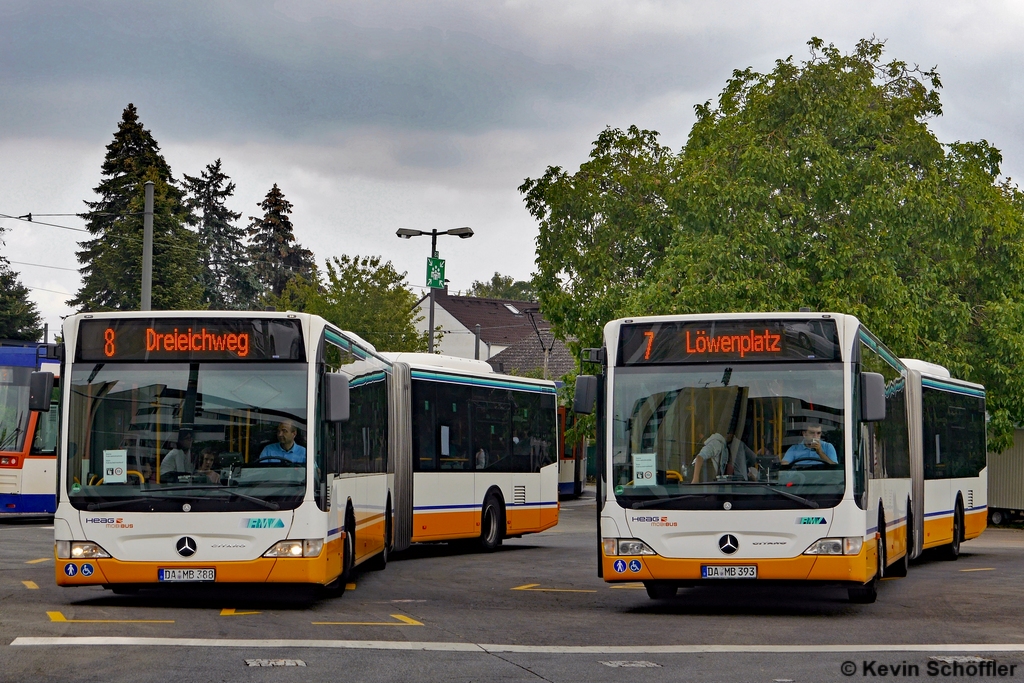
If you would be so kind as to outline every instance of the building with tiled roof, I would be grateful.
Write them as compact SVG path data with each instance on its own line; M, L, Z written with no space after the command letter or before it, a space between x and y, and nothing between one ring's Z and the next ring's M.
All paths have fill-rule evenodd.
M569 354L562 343L555 339L553 348L549 323L541 316L538 303L511 300L453 295L441 289L435 291L435 326L442 329L440 342L435 341L435 351L445 355L490 361L509 350L509 355L498 363L508 363L507 373L514 367L521 375L527 368L531 356L529 351L531 339L540 360L535 368L543 368L543 353L537 330L555 355L554 348L559 347L558 357ZM416 325L420 332L428 331L429 298L425 295L416 305L415 317L423 317ZM477 326L479 326L479 355L477 355ZM549 372L549 377L558 377L565 372L556 374ZM549 371L552 358L549 354ZM500 371L499 366L491 364ZM514 346L518 350L510 351Z

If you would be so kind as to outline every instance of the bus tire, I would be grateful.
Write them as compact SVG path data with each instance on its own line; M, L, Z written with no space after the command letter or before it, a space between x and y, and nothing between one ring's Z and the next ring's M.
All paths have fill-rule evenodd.
M877 567L876 576L876 580L880 580L886 576L887 572L887 548L886 529L884 509L879 505L878 526Z
M877 580L873 578L870 582L862 586L853 587L848 589L848 596L849 602L857 604L871 604L877 601Z
M485 552L491 552L497 549L501 544L503 539L505 526L505 517L504 508L497 495L489 491L484 501L481 516L481 532L479 540L480 546Z
M961 547L964 531L964 514L962 500L958 494L955 506L953 520L952 539L950 543L942 547L942 558L949 561L956 561L960 555Z
M346 512L345 530L346 534L344 543L343 566L342 574L340 580L346 584L351 581L354 572L355 560L355 524L354 513L350 507Z
M677 584L669 582L657 581L645 581L644 584L648 597L653 600L659 600L670 599L676 596L678 589Z
M908 576L910 555L912 548L913 539L912 532L912 512L909 499L907 502L907 512L906 523L904 531L905 545L906 551L903 557L895 562L887 571L887 575L895 577L904 577Z
M371 559L368 564L368 568L375 571L385 570L388 562L392 541L392 518L391 501L389 496L386 506L385 517L384 546L382 551Z

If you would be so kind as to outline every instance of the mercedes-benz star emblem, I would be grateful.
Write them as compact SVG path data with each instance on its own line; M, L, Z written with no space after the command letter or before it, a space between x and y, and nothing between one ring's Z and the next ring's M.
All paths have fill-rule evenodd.
M195 554L197 547L196 541L190 537L186 536L179 539L176 544L176 549L179 555L183 557L190 557Z
M734 535L726 534L719 539L719 549L725 554L730 555L734 553L738 550L738 540Z

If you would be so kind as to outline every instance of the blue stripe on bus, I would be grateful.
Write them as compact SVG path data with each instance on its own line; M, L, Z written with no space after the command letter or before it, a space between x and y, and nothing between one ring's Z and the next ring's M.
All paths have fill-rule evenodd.
M948 515L952 515L954 512L953 508L949 510L939 511L935 512L925 513L924 517L926 518ZM987 505L983 505L965 509L965 513L970 512L987 509Z
M552 387L518 383L502 380L487 379L480 377L469 377L460 375L418 370L413 369L411 373L413 379L423 379L463 385L510 389L536 393L556 394L556 389Z
M980 390L973 388L945 382L928 378L922 378L922 385L926 387L978 398L984 398L986 394L984 390Z
M56 509L56 496L52 494L0 494L0 516L5 513L10 514L53 514Z
M378 372L356 378L349 381L350 387L356 387L371 383L377 382L385 380L386 376L385 372Z
M414 507L414 512L419 511L453 510L466 509L482 509L482 504L471 504L469 505L449 505L427 506L418 506ZM506 507L524 507L533 506L548 507L558 505L557 501L541 501L539 502L515 503L506 503Z

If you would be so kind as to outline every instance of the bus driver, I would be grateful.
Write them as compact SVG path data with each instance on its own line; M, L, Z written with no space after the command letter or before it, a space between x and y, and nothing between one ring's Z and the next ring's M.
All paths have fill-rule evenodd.
M261 452L258 461L289 461L297 465L304 465L306 461L306 448L294 442L299 431L291 420L284 419L277 425L277 443L268 444Z
M784 466L801 465L808 465L820 463L834 465L838 463L835 447L830 443L822 441L822 428L820 424L808 424L804 429L802 442L792 445L786 452L781 462Z

